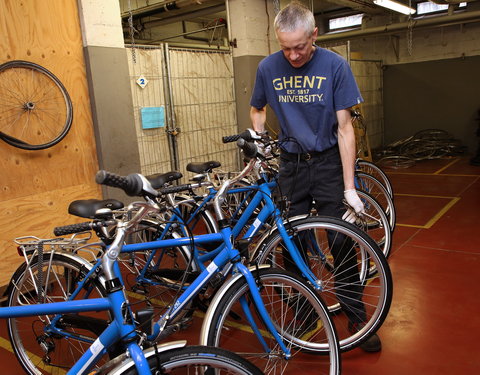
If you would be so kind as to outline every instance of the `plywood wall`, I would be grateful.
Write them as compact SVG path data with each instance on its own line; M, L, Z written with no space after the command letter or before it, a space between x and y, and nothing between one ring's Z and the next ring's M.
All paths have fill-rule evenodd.
M58 144L48 149L40 151L24 151L0 142L0 288L8 281L10 276L21 260L12 241L16 236L33 235L51 238L53 226L68 224L76 220L67 214L68 203L76 199L100 197L100 190L94 181L94 174L98 168L83 53L81 33L76 0L51 0L47 1L29 0L0 0L0 63L12 60L27 60L40 64L55 74L65 86L72 99L74 116L72 127L68 135Z

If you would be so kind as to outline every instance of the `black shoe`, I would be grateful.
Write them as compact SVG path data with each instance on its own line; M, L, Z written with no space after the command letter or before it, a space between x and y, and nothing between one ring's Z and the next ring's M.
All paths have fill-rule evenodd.
M366 352L371 352L369 353L377 352L381 351L382 345L381 346L381 341L378 335L376 333L372 335L367 339L367 340L360 345L360 348ZM357 332L362 328L363 328L365 324L363 323L353 323L349 322L348 327L349 330L352 334Z

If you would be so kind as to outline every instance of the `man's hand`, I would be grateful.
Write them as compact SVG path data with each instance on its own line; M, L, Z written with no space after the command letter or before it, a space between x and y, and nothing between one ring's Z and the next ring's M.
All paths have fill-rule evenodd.
M360 199L355 189L344 190L344 197L347 203L354 209L355 213L360 214L365 212L364 204L363 203Z
M360 215L365 212L364 206L357 193L355 189L352 189L344 191L344 197L346 202L348 206L347 210L343 216L342 219L350 223L355 223Z

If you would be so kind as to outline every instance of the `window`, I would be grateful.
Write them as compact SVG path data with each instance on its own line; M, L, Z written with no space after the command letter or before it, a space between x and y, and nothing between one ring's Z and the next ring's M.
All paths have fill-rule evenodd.
M449 5L447 4L438 4L428 1L424 2L417 3L417 15L422 15L440 12L446 12L448 9ZM461 8L466 7L467 3L463 2L458 4L458 8Z
M344 17L334 18L333 18L329 20L329 30L331 31L341 29L361 26L362 22L363 14L356 14L354 15Z

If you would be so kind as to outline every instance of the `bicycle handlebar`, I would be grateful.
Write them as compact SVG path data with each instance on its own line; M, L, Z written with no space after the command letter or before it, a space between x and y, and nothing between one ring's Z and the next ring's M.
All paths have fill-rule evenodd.
M225 143L229 143L237 141L240 139L243 139L247 141L252 141L254 140L249 130L245 130L245 131L239 134L227 136L222 137L222 142Z
M237 146L242 149L245 156L249 158L252 158L258 156L258 147L252 142L248 142L243 138L239 138L237 141Z
M123 190L127 195L132 196L145 196L145 195L154 197L159 196L157 192L146 178L139 174L131 174L127 176L121 176L114 173L108 172L104 170L101 170L97 172L95 179L98 184L119 188Z

